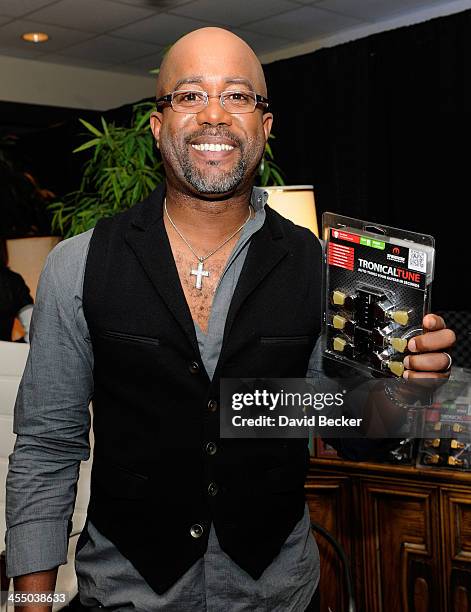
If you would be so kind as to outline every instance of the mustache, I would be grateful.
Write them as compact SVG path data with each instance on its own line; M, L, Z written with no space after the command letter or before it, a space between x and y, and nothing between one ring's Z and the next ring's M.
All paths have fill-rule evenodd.
M186 136L184 140L186 144L187 144L194 139L201 137L208 136L231 139L239 148L242 148L242 141L237 137L229 130L226 128L209 129L207 128L200 130L196 131Z

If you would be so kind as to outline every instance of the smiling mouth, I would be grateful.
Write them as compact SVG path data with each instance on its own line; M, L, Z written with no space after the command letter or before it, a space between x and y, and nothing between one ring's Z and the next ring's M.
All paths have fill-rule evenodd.
M191 144L192 148L199 151L209 151L213 152L226 151L231 151L235 147L228 144L221 143L223 144L215 143L201 143L199 144Z

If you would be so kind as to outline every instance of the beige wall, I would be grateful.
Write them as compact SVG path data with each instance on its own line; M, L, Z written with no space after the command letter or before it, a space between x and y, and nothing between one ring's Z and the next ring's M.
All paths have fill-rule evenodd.
M45 262L46 257L52 248L57 244L60 239L58 237L50 236L48 237L36 237L15 239L7 241L7 245L9 260L9 266L12 270L21 274L27 285L33 297L35 297L39 276Z
M96 110L105 110L155 95L155 77L140 76L43 62L4 56L0 56L0 100L7 101Z
M75 66L57 64L0 55L0 100L7 101L85 109L105 110L155 95L155 77L145 75L141 76ZM281 59L311 52L324 47L328 47L367 36L379 32L462 11L471 8L471 0L455 0L444 2L434 2L430 5L419 10L408 12L403 8L396 18L345 30L324 38L320 38L301 44L286 47L260 56L262 63L268 63Z

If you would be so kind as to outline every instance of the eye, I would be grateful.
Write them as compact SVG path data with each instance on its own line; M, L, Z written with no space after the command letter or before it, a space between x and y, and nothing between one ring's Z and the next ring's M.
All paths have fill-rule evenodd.
M224 96L225 100L231 104L235 105L242 106L252 103L252 99L253 99L251 95L245 92L237 91L230 92L226 92L226 95Z
M193 91L184 91L180 92L175 92L174 97L174 101L178 104L189 106L196 104L200 104L203 99L203 95L201 92Z

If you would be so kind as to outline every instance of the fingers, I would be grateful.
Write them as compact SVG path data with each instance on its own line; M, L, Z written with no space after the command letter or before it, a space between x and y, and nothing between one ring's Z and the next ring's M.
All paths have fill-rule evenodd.
M428 353L417 355L407 355L404 360L404 365L407 370L411 370L427 372L438 372L446 370L449 366L450 362L449 357L444 352L440 352L436 353Z
M403 377L410 380L419 379L447 379L450 375L450 371L444 371L449 367L450 361L448 355L443 352L451 348L456 343L456 334L451 330L446 328L445 322L443 318L434 314L428 314L423 319L423 326L425 333L411 338L408 343L409 352L417 354L411 354L405 357L404 362L405 369Z
M447 327L444 320L441 316L433 314L427 314L423 319L423 327L428 331L438 331Z
M420 371L404 370L403 377L408 380L429 379L444 379L444 380L448 379L450 375L450 371L446 372L432 372Z
M413 337L408 343L408 350L414 353L430 352L446 350L452 347L456 341L456 336L453 330L443 328L437 331L431 331L427 333ZM428 315L424 318L424 322L427 317L433 316L444 321L440 317L436 317L436 315Z

